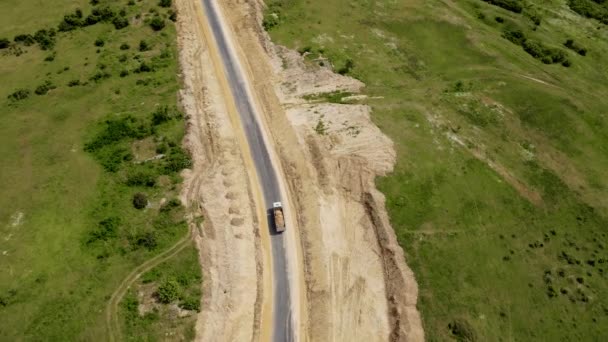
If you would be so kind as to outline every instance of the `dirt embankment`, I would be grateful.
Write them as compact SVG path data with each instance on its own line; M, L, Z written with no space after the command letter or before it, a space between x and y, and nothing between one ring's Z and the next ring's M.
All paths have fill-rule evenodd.
M252 195L242 151L229 115L225 94L222 89L209 48L205 41L202 13L199 1L179 0L174 2L178 12L178 35L183 89L179 95L187 120L187 131L185 142L193 157L193 166L191 171L185 173L183 199L196 214L201 214L205 221L196 230L195 239L199 249L204 279L202 310L196 325L197 339L205 341L247 341L258 340L262 295L262 259L258 229Z
M385 211L384 196L375 189L374 178L391 171L395 161L392 143L370 120L370 108L366 106L307 102L303 96L339 90L357 93L364 86L358 81L332 73L329 69L308 65L297 53L272 44L261 28L261 1L226 0L221 3L254 87L255 95L277 150L295 211L299 242L302 252L306 293L300 329L301 340L320 341L421 341L425 338L416 307L417 287L413 274L407 265Z

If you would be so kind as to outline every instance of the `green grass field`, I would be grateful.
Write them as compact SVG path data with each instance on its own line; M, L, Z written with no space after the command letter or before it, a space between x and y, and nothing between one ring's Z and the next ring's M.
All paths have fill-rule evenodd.
M95 6L84 0L36 1L32 0L12 1L0 2L0 39L6 38L11 46L0 50L0 101L2 108L0 131L0 319L0 335L2 340L106 340L104 313L109 296L133 268L176 242L187 233L183 209L174 202L161 206L161 199L171 200L178 195L181 181L177 171L189 163L180 146L185 126L176 105L179 86L174 24L169 19L171 9L159 7L157 0L121 1L101 1ZM64 32L55 32L53 46L42 49L42 43L27 44L12 41L15 36L58 27L64 16L81 8L83 21L95 10L108 6L113 10L106 20ZM140 210L133 208L132 199L136 192L145 193L150 206ZM155 32L148 23L157 16L166 26ZM127 20L129 26L118 29L114 20ZM144 161L159 153L166 154L163 159ZM143 39L148 47L139 48ZM85 145L99 143L85 150Z
M462 340L477 341L595 341L608 339L608 154L608 71L605 61L608 54L608 27L569 10L565 1L527 1L522 13L515 13L479 0L441 1L368 1L270 0L264 24L275 42L308 53L311 64L319 54L329 58L337 72L350 63L347 74L364 81L375 123L395 142L398 158L394 173L377 181L379 188L387 195L387 205L394 229L420 284L419 304L428 341ZM534 58L531 44L517 45L502 36L519 29L529 42L539 42L548 53L563 54L570 64ZM587 50L585 56L563 45L569 38Z

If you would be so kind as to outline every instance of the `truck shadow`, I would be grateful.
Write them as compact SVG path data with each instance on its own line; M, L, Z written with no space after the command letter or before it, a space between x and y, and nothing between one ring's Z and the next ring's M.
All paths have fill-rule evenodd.
M267 212L267 220L269 227L268 227L270 235L280 235L281 233L277 231L274 219L274 215L273 208L269 208L271 209L267 209L266 214Z

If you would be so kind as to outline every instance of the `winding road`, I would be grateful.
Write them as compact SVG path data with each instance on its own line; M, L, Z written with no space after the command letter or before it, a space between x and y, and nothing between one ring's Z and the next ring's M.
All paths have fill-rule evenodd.
M221 13L213 0L201 0L207 21L212 33L224 67L223 71L227 79L239 116L243 128L245 132L250 151L253 158L259 180L260 186L264 196L265 207L268 209L272 207L273 202L281 201L281 194L276 172L265 143L253 102L247 90L247 84L248 80L239 66L237 54L232 50L229 40L229 36L222 25ZM277 342L294 341L292 322L291 311L290 288L288 280L284 236L276 233L272 227L268 227L270 234L272 250L273 288L272 340ZM274 222L269 215L267 222Z

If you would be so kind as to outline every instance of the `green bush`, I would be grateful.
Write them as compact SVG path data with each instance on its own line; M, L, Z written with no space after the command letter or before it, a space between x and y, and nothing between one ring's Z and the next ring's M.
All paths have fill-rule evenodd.
M160 209L161 212L168 212L176 208L178 208L182 205L180 200L175 198L173 198L164 204Z
M522 45L527 39L525 35L521 29L515 26L509 25L503 29L503 33L502 36L506 39L517 45Z
M122 45L121 43L120 50L126 50L130 49L130 45L126 43L123 43Z
M165 105L166 106L159 106L152 114L152 124L156 126L169 121L172 120L173 117L169 111L169 107Z
M158 4L161 7L171 7L172 5L172 0L160 0Z
M200 302L199 298L195 297L188 297L186 298L180 302L179 307L185 310L195 311L198 312L200 311Z
M354 62L352 59L348 58L347 59L343 67L338 70L338 73L342 75L345 75L351 72L354 67Z
M168 304L178 299L180 293L180 289L179 285L176 281L172 279L168 279L163 282L159 287L157 291L157 298L161 303Z
M34 34L33 38L38 44L42 50L48 50L53 48L55 44L55 39L56 33L54 29L48 29L50 30L42 29L40 30L39 30Z
M596 19L605 24L608 24L608 4L606 1L598 0L594 1L586 0L568 0L568 4L571 9L575 12L579 14L588 18L592 18Z
M103 47L105 45L105 41L101 38L97 38L94 43L95 46L99 47Z
M151 47L147 41L143 40L141 40L139 44L139 51L141 51L142 52L151 50Z
M62 22L58 26L58 31L63 32L71 31L80 27L86 26L86 22L83 18L83 14L81 10L77 9L74 13L65 15Z
M23 88L17 90L11 94L6 97L10 100L17 101L23 100L29 97L30 93L31 92L27 89L23 89Z
M127 175L126 185L131 186L144 186L153 187L156 182L156 175L149 171L133 171Z
M582 56L586 56L587 52L587 49L579 45L572 39L568 39L563 45L572 50L576 52L580 55Z
M121 77L125 77L129 75L129 71L127 70L122 70L119 75Z
M26 46L30 46L34 44L37 41L35 41L33 36L29 34L19 34L21 35L16 35L14 38L14 42L19 43L21 43Z
M177 20L177 12L176 12L172 10L170 10L169 13L169 20L173 21L171 22L176 22Z
M68 82L68 86L71 87L77 86L80 85L80 80L76 79L77 80L72 80Z
M159 16L155 16L150 22L149 24L151 28L155 31L159 31L163 29L165 26L165 21Z
M152 250L156 248L158 244L157 240L157 236L155 232L151 231L145 231L145 232L138 234L135 241L135 244L140 247L144 247L148 249L148 250Z
M132 203L135 209L142 209L146 207L148 203L148 200L146 195L142 193L137 193L133 196Z
M47 80L42 84L40 85L35 89L35 94L40 95L44 95L48 93L48 91L49 91L56 88L57 87L53 85L51 81Z
M115 17L112 22L115 28L115 29L119 30L129 26L129 21L127 18L120 16L119 17Z
M523 1L517 0L481 0L483 1L491 4L505 9L515 13L521 13L523 9L522 2Z
M140 65L134 71L137 73L146 72L150 72L154 71L154 70L153 66L144 61L140 63Z
M128 116L123 118L117 119L106 120L104 129L95 136L92 140L85 144L85 151L90 152L94 152L106 146L118 143L127 138L140 139L148 135L149 131L147 127L131 116Z
M10 43L10 41L6 38L0 38L0 49L5 49L9 47Z
M466 320L462 319L457 319L452 322L448 324L448 328L453 336L460 342L474 342L477 340L475 331L474 331L472 326Z
M98 226L96 229L89 233L89 237L86 244L89 244L99 240L104 241L117 237L118 233L118 229L120 225L121 221L119 217L112 216L114 217L109 217L99 222Z
M169 154L164 158L165 164L164 168L167 173L175 173L179 172L184 169L188 168L192 165L191 159L180 147L175 147L171 149Z

